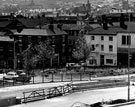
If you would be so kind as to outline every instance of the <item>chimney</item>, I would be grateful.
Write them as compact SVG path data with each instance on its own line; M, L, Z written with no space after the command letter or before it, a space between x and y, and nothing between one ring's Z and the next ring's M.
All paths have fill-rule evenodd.
M51 24L48 26L50 30L54 33L55 33L54 29L54 25L52 24Z

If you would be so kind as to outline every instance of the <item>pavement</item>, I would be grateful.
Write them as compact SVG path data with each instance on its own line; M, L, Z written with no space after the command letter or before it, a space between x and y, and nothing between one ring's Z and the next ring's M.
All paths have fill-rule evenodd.
M108 80L121 79L126 79L127 77L127 75L121 75L119 76L112 76L100 77L92 78L92 80L90 81L91 80L81 81L77 81L63 82L53 82L47 83L33 84L18 86L4 87L0 88L0 94L3 96L14 96L16 95L18 97L22 97L22 95L21 95L23 91L33 90L40 89L45 89L53 87L56 87L61 85L65 85L70 83L75 84L81 83L94 82L98 81L99 80L106 80L110 79ZM135 74L131 75L134 76L135 76ZM15 94L13 94L14 91ZM11 91L12 93L10 93Z

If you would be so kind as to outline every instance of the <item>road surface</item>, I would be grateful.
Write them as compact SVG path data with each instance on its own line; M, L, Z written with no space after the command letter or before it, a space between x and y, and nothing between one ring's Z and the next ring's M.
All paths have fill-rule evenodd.
M55 98L47 99L39 101L29 103L25 104L18 105L12 106L15 107L72 107L70 106L74 104L72 103L78 102L87 103L85 104L90 104L103 101L108 101L118 99L127 99L127 89L129 88L125 87L117 87L119 88L114 88L102 89L92 90L84 91L73 93L68 95ZM130 97L131 99L135 98L135 86L131 86L130 89Z

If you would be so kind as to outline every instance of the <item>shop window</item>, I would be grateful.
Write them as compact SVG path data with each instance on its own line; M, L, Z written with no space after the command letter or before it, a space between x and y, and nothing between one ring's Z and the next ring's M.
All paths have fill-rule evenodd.
M106 63L109 64L113 64L113 59L106 59Z

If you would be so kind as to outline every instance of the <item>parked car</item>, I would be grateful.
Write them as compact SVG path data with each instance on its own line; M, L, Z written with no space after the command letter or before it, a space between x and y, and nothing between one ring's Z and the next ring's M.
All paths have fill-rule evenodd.
M27 73L22 72L22 74L21 72L17 78L14 78L14 81L21 82L30 82L31 78L31 76L26 74Z
M4 77L4 79L9 80L13 80L15 78L19 77L16 72L10 71L12 72L8 72Z
M133 75L130 80L130 85L135 85L135 77Z
M6 73L0 73L0 80L4 80L3 79L6 75Z

